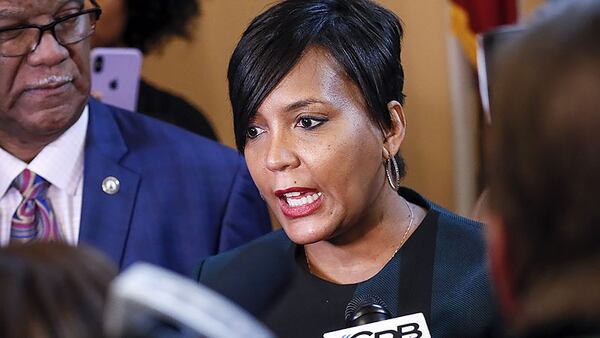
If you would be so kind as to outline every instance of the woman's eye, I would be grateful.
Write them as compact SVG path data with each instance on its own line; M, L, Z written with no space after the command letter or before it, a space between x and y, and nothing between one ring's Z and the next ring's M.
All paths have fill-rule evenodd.
M318 119L310 117L303 117L298 120L296 126L306 129L312 129L317 127L327 121L324 119Z
M264 131L262 128L254 126L249 126L246 133L249 139L254 139L264 132Z

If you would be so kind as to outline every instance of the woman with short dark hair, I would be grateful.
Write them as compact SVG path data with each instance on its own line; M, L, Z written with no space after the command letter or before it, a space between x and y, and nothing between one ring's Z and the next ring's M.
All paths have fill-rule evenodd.
M237 147L244 154L252 177L283 229L243 247L204 261L198 279L234 300L263 320L281 337L321 337L325 332L341 329L356 316L361 305L375 302L393 317L423 312L433 337L484 337L494 326L496 310L490 294L481 225L457 216L430 202L414 191L399 186L406 170L400 151L406 129L403 86L405 78L399 56L403 30L398 18L390 11L368 0L287 0L274 6L256 18L243 35L231 58L228 75Z

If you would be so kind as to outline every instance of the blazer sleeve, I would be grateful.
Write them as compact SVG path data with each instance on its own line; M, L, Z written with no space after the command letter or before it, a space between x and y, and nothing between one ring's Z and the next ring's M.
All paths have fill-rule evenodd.
M250 176L243 158L239 156L240 164L236 173L222 222L218 252L223 252L239 246L265 234L272 230L269 214L267 208Z

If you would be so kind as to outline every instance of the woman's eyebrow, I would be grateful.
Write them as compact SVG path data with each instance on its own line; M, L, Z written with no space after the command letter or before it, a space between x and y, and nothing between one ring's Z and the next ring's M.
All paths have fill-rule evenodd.
M309 99L305 99L294 102L290 104L285 107L284 111L291 111L306 107L307 106L314 104L326 104L326 102L318 99L310 98Z

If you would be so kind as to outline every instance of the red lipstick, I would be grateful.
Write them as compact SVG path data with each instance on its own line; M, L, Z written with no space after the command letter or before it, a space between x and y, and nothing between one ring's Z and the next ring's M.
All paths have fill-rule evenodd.
M282 213L289 218L298 218L308 216L316 212L320 207L322 203L322 193L317 191L314 189L299 187L290 188L274 191L275 195L279 198L280 206Z

